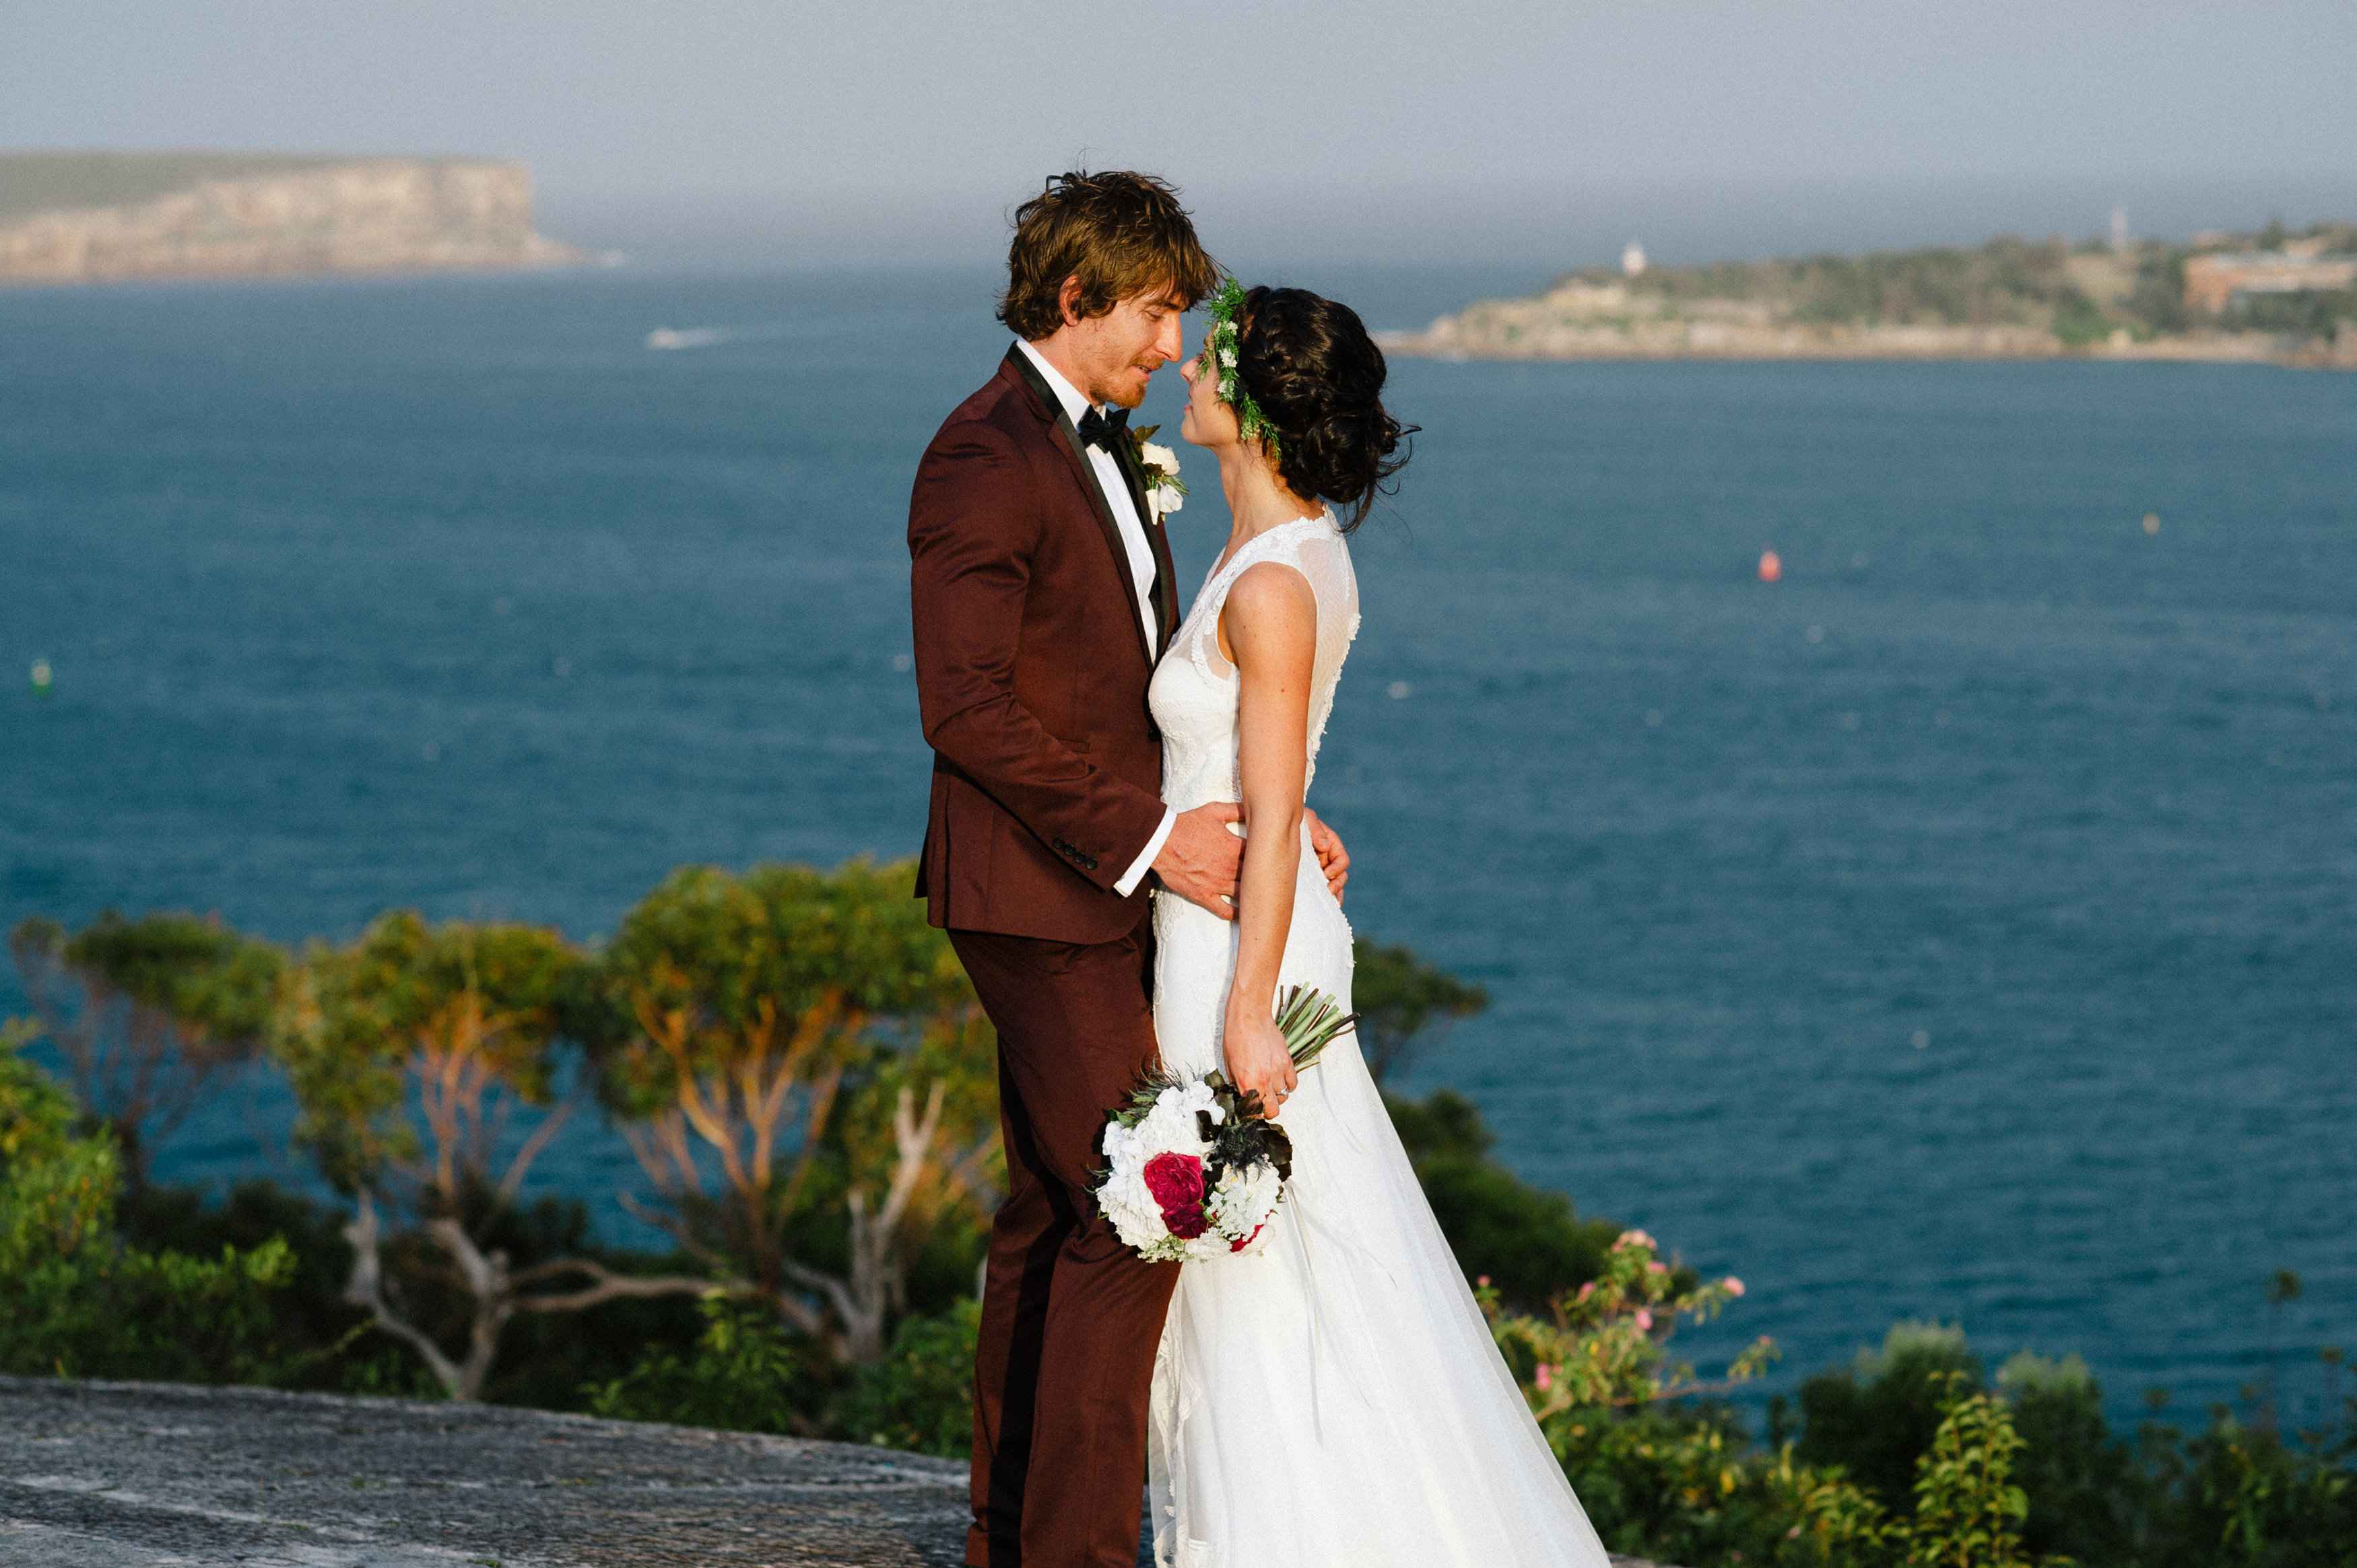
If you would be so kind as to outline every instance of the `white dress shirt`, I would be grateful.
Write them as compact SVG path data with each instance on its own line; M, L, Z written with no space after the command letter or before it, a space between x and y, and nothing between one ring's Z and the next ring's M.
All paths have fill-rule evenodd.
M1158 646L1158 618L1153 595L1156 564L1144 522L1139 517L1117 460L1101 446L1087 446L1083 448L1121 535L1136 595L1140 617L1148 649ZM1068 419L1076 426L1091 405L1088 400L1028 342L1017 338L1017 345L1056 395ZM1167 807L1163 822L1114 890L1125 897L1133 891L1166 842L1176 822L1176 812Z

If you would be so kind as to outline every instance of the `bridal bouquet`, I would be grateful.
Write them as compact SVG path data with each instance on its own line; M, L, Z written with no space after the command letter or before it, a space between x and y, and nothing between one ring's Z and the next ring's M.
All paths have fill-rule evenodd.
M1240 1091L1217 1071L1184 1078L1159 1072L1149 1075L1114 1114L1100 1145L1107 1164L1095 1195L1122 1240L1150 1261L1203 1261L1226 1253L1251 1253L1280 1201L1291 1170L1292 1147L1288 1135L1264 1113L1257 1092ZM1322 992L1296 986L1279 995L1275 1018L1297 1069L1313 1066L1328 1044L1356 1021Z

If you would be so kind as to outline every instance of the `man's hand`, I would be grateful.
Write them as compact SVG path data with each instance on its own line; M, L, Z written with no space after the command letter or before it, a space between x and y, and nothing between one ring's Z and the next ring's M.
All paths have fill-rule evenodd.
M1311 811L1305 806L1302 813L1309 830L1311 843L1329 888L1339 906L1341 902L1349 873L1350 858L1340 838Z
M1226 826L1242 819L1239 804L1215 801L1179 813L1151 867L1165 887L1224 919L1233 920L1243 840Z

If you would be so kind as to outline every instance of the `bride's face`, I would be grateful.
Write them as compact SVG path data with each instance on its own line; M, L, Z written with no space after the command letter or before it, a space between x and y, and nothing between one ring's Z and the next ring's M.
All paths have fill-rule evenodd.
M1208 330L1200 351L1186 362L1181 372L1189 386L1189 396L1180 424L1180 436L1190 443L1210 449L1235 444L1240 438L1240 430L1234 412L1218 397L1218 377L1210 365L1211 341Z

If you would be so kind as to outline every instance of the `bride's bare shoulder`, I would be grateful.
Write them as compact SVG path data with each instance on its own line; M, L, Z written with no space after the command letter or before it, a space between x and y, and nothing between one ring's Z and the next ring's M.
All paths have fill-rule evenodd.
M1296 656L1306 659L1315 646L1318 607L1309 581L1296 564L1279 560L1265 560L1247 566L1232 584L1220 615L1220 631L1223 655L1241 667L1253 664L1257 654L1275 661L1291 662Z

